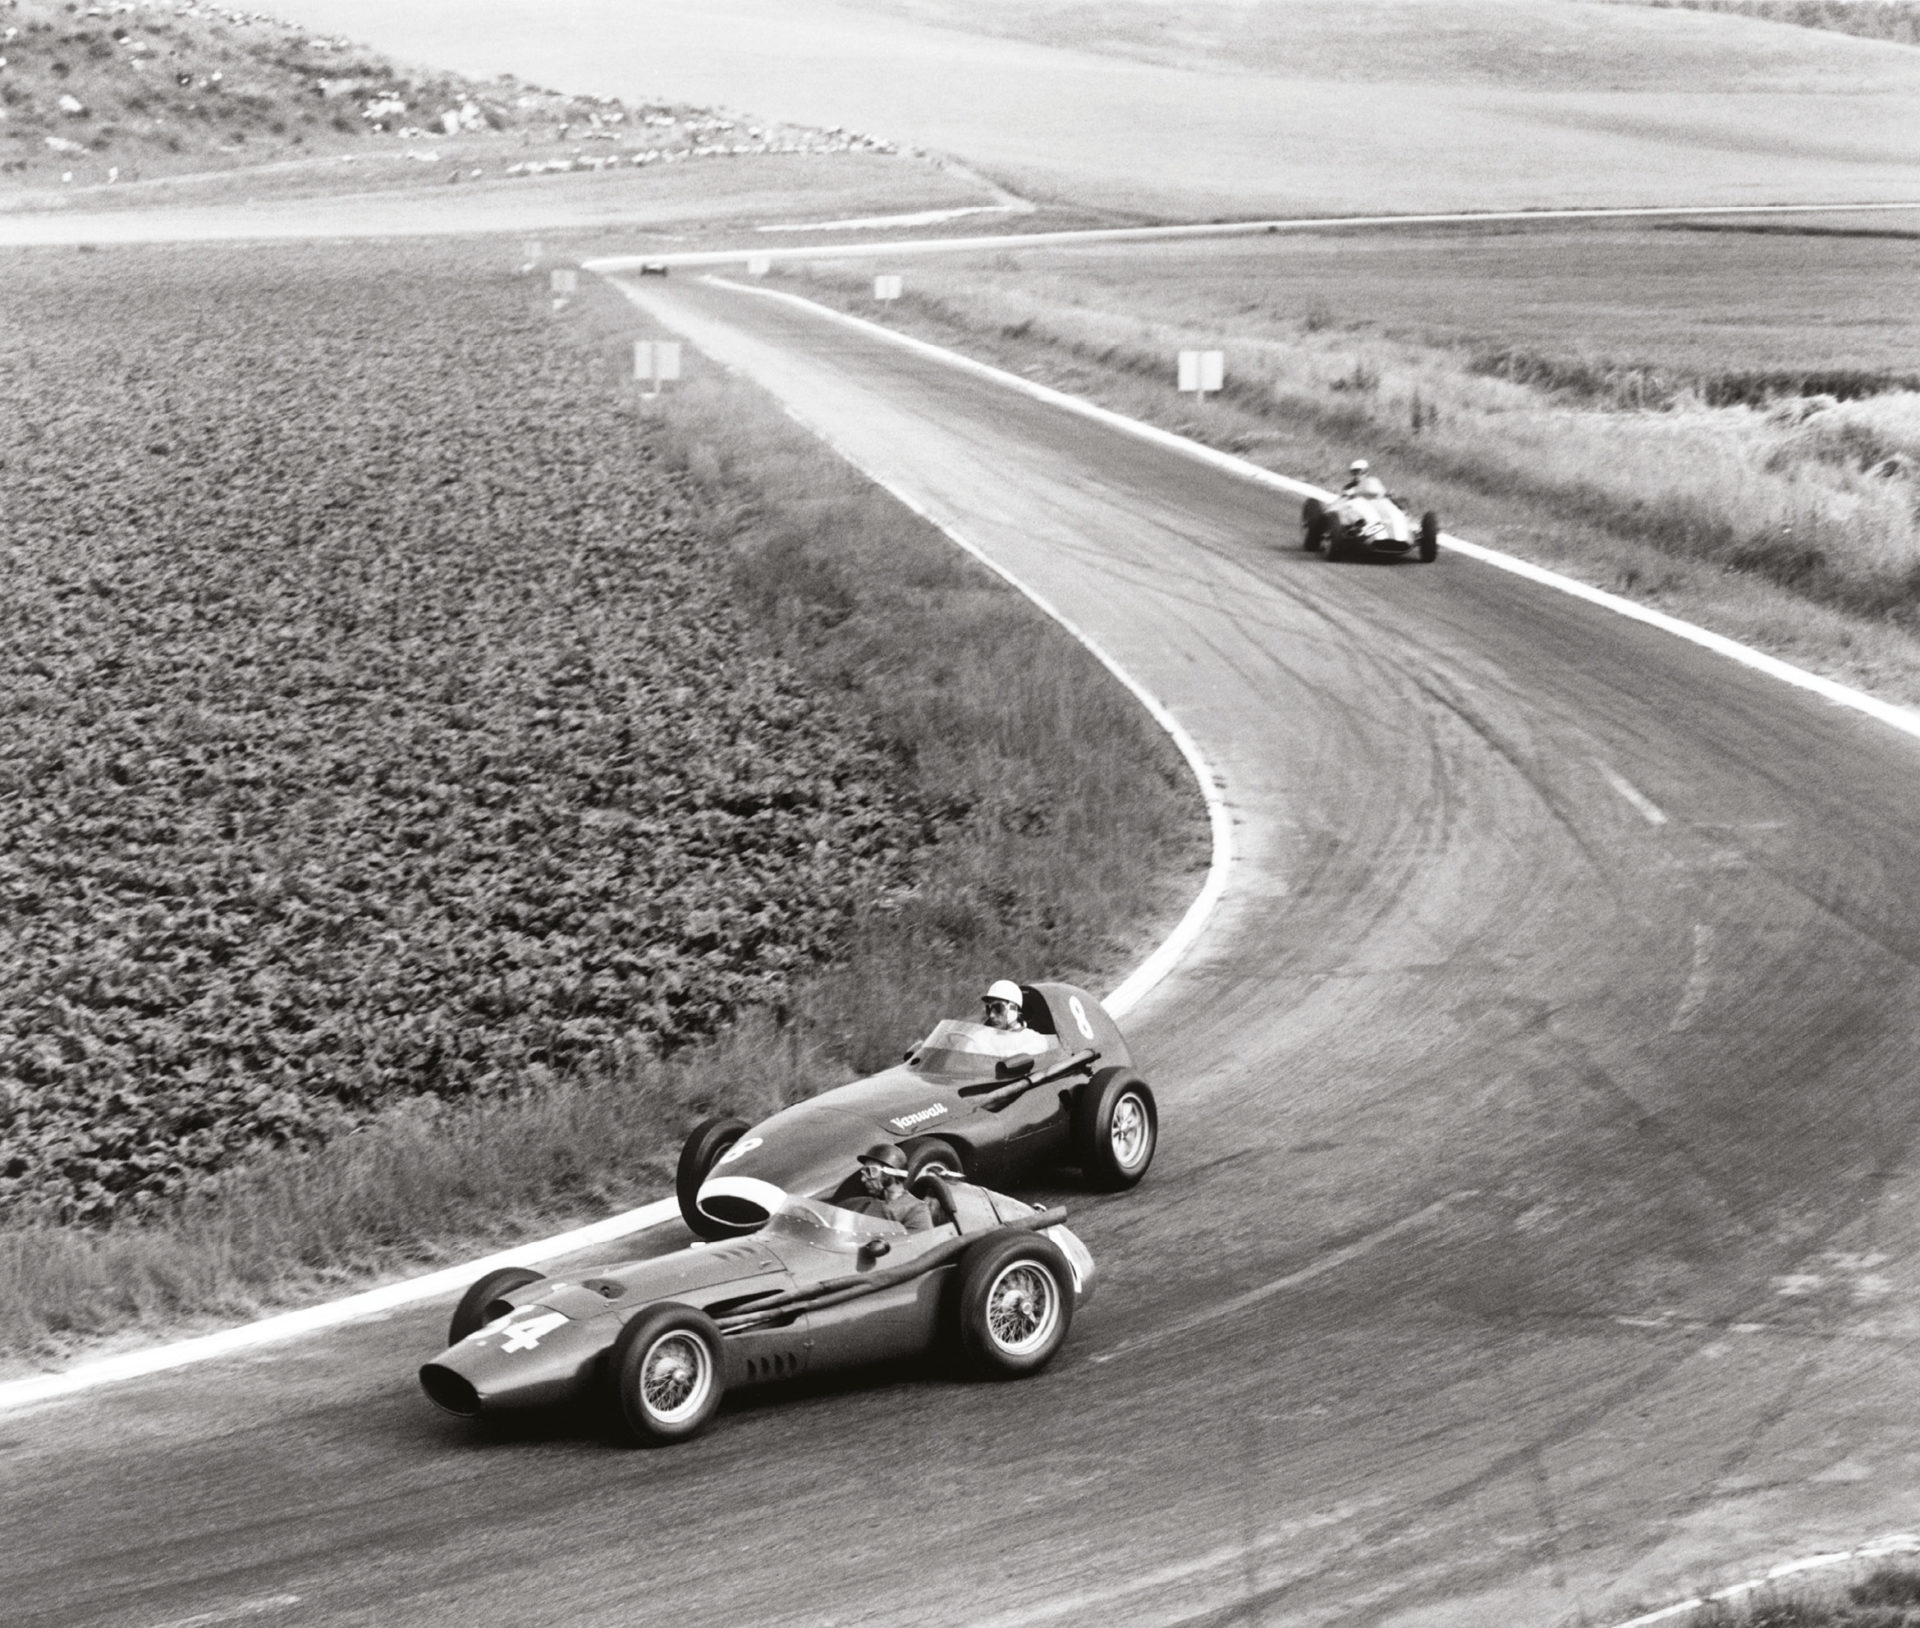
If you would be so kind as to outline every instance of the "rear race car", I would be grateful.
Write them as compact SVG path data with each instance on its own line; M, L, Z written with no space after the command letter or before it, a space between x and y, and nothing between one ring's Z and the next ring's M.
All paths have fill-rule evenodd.
M879 1142L899 1145L908 1160L909 1179L931 1169L1005 1188L1071 1166L1093 1187L1119 1191L1144 1177L1157 1147L1158 1117L1153 1092L1133 1068L1124 1037L1099 1001L1083 989L1055 982L1021 986L1023 1025L1014 1035L965 1020L947 1019L907 1052L902 1064L789 1107L756 1124L729 1117L710 1118L690 1132L680 1154L675 1190L683 1218L697 1237L718 1238L746 1233L764 1224L788 1195L831 1200L853 1194L858 1156Z

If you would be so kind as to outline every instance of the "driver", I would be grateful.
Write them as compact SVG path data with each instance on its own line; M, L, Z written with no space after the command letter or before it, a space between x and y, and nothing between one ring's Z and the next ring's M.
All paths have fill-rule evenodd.
M1388 494L1384 484L1370 473L1370 466L1366 459L1356 459L1349 465L1349 477L1340 494L1343 499L1357 497L1371 499L1385 498Z
M1019 986L1012 980L1000 979L991 984L982 998L985 1024L992 1033L992 1051L996 1054L1014 1056L1045 1051L1048 1043L1045 1038L1025 1024L1023 996Z
M899 1146L882 1142L870 1148L859 1158L859 1173L865 1192L844 1201L842 1207L858 1213L895 1221L911 1232L930 1230L937 1224L931 1205L910 1192L905 1185L908 1162Z

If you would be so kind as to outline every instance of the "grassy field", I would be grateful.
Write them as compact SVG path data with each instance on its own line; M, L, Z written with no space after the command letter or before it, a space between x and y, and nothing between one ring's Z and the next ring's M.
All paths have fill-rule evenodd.
M868 296L873 262L786 273L795 286L1229 448L1285 472L1333 481L1355 454L1374 458L1394 484L1460 534L1559 567L1873 688L1920 699L1920 392L1920 317L1903 293L1910 241L1885 236L1542 228L1524 232L1281 237L1140 252L1023 250L984 262L915 264L898 306L876 307ZM1171 391L1174 354L1185 345L1225 349L1229 389L1200 405Z
M656 1195L684 1124L709 1107L753 1113L882 1063L995 974L1100 978L1125 968L1185 902L1205 861L1204 819L1180 758L1096 662L942 539L858 480L742 387L706 375L644 412L625 376L636 314L597 283L559 313L499 244L17 256L9 296L30 313L7 347L10 598L25 636L12 653L4 879L12 980L6 1176L14 1213L0 1240L0 1349L48 1354L120 1328L230 1315Z

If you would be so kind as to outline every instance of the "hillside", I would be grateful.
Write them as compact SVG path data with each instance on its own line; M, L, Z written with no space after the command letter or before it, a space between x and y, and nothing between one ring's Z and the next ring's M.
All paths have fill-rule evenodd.
M342 37L302 29L253 12L180 0L128 0L82 9L64 0L0 0L0 192L14 186L113 184L262 166L321 167L359 156L400 154L481 174L652 164L718 154L886 150L886 144L853 133L762 125L683 105L562 94L505 75L480 83L443 71L405 68Z
M955 157L1028 198L1164 218L1640 204L1920 201L1920 53L1908 46L1719 12L1571 0L1116 0L1116 4L934 0L571 0L530 28L523 0L417 0L402 9L368 0L283 0L307 24L367 38L401 58L435 60L482 77L505 69L605 95L668 89L693 101L751 106L764 116L883 131L900 142Z

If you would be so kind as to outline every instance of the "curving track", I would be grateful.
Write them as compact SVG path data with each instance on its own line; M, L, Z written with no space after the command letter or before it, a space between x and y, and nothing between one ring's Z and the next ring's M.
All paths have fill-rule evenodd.
M21 1623L629 1624L1572 1623L1760 1561L1908 1523L1920 1471L1914 1436L1916 1030L1920 1030L1920 743L1665 636L1455 556L1431 568L1332 567L1296 549L1291 504L1216 471L770 301L678 284L645 295L696 338L763 378L854 456L1073 616L1184 722L1218 772L1235 820L1235 861L1224 905L1198 949L1129 1024L1166 1114L1160 1164L1135 1195L1070 1203L1109 1276L1060 1363L1034 1383L983 1389L904 1378L733 1407L700 1446L652 1455L614 1448L584 1428L480 1438L428 1409L410 1379L445 1312L397 1315L323 1340L0 1418L0 1614Z

